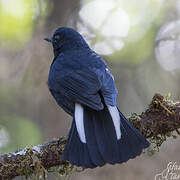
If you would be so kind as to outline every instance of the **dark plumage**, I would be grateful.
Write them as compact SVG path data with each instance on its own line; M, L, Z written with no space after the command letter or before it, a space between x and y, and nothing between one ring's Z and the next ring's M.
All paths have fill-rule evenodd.
M71 28L58 28L55 32L52 38L46 38L46 40L51 41L53 45L54 54L55 56L50 68L48 83L49 89L59 106L60 106L68 113L73 116L73 120L67 144L63 153L63 159L69 161L74 165L92 168L99 166L103 166L106 163L114 164L124 162L131 158L135 157L141 153L142 149L148 147L149 145L148 141L140 134L122 114L119 110L119 113L116 106L116 96L117 92L113 77L105 62L104 62L100 56L90 49L88 45L80 34ZM82 118L80 116L79 112L83 113Z

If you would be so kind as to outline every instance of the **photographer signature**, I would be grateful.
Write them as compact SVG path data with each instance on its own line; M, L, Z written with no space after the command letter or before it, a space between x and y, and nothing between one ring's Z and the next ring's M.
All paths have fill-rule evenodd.
M177 162L169 162L166 168L167 169L165 169L160 173L155 175L155 180L180 180L180 165L177 164Z

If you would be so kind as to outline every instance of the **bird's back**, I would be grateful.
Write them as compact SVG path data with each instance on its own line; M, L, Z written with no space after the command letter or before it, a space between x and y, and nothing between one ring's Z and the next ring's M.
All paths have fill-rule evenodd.
M91 50L81 51L83 50L76 50L74 51L67 51L63 53L60 53L58 57L54 61L51 66L49 74L48 85L51 92L57 102L64 110L70 114L73 114L74 110L74 103L79 102L94 109L99 110L103 108L103 105L100 96L99 91L102 85L100 79L100 73L103 72L102 69L105 69L106 65L102 59L95 53Z
M104 69L108 66L106 64L102 59L102 58L93 51L91 49L81 50L82 49L78 50L77 49L73 51L71 51L73 50L60 53L56 59L53 62L50 68L50 75L49 73L50 78L58 78L58 79L78 70L86 69L88 71L95 72L98 70Z

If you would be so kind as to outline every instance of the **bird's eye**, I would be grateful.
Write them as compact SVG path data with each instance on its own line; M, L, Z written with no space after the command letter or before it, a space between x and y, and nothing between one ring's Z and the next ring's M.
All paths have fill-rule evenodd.
M54 37L54 41L59 41L60 37L59 35L55 35Z

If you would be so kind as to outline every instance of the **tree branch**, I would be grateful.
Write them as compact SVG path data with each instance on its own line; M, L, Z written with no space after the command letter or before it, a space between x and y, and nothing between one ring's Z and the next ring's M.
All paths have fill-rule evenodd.
M66 137L61 138L42 145L35 146L18 151L14 153L5 154L0 156L0 179L11 179L17 176L23 176L23 175L27 177L34 174L38 177L46 177L47 171L51 171L52 167L56 167L56 171L61 175L68 175L74 170L74 166L69 163L62 160L61 157L62 152L66 143ZM138 115L135 113L128 118L132 123L144 136L150 140L152 147L148 151L152 154L157 151L163 142L166 141L166 138L171 136L175 137L175 135L171 132L175 131L179 134L178 128L180 128L180 103L178 102L175 103L169 100L168 97L164 97L159 94L155 94L147 110L140 115Z

